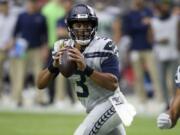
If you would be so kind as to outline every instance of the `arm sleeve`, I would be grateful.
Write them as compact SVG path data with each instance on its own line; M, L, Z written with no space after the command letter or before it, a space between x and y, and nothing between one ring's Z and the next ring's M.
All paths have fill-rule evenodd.
M104 48L105 49L103 50L108 52L107 58L102 61L101 64L101 68L102 72L111 73L117 77L119 81L120 77L120 73L119 62L118 51L116 45L111 41L107 42L107 43Z
M119 64L118 57L115 55L110 55L112 56L108 57L108 59L104 60L102 64L101 65L102 72L109 73L113 74L114 75L118 78L118 81L120 79L120 75Z

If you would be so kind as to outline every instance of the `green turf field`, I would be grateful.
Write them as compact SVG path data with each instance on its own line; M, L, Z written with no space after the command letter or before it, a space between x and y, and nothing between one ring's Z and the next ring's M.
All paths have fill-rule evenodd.
M49 114L43 113L45 114L22 113L0 112L0 135L73 135L73 132L83 119L85 117L81 115L71 115L53 114ZM169 130L163 131L156 128L155 122L155 118L151 118L143 117L144 118L137 117L131 127L127 128L127 135L180 135L180 121L179 124L173 130Z

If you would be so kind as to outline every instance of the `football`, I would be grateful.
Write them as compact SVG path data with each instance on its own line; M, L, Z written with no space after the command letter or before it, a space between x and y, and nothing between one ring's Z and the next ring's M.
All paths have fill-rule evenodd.
M67 47L67 50L64 51L61 58L61 64L59 65L59 69L63 76L67 78L71 76L73 75L71 74L74 74L77 68L77 66L75 62L69 59L68 51L68 48L71 48L69 47Z

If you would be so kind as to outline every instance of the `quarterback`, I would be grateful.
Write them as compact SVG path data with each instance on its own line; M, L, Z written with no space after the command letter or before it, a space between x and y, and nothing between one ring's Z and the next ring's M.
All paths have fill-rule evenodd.
M134 114L132 107L126 106L127 103L125 98L121 92L118 85L118 81L120 77L118 60L117 51L116 47L111 40L107 38L97 37L95 34L97 30L98 24L98 19L94 11L89 5L79 4L74 6L66 18L66 22L67 28L71 39L60 40L55 42L52 60L47 68L40 72L39 77L37 84L40 89L41 89L47 86L49 81L55 78L62 70L58 68L61 63L61 56L68 46L72 49L68 49L69 55L72 61L76 62L77 66L77 70L72 76L68 77L73 87L76 92L79 99L86 109L88 115L75 132L74 135L125 135L126 133L123 126L123 121L128 125L127 121L132 121ZM125 113L127 117L123 117ZM118 114L116 110L120 111Z
M157 126L161 129L169 129L175 126L178 119L179 119L180 115L180 65L177 70L177 72L175 78L175 82L177 87L176 94L174 98L170 107L170 108L167 113L163 113L158 116L157 121Z

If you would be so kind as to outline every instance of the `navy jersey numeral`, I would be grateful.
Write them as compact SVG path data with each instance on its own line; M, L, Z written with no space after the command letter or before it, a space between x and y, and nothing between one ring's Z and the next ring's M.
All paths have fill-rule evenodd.
M81 87L83 91L81 94L81 92L77 92L77 96L80 97L81 97L85 98L89 96L89 94L88 87L85 85L86 79L85 75L80 74L82 75L80 75L81 80L80 81L76 81L77 86Z

